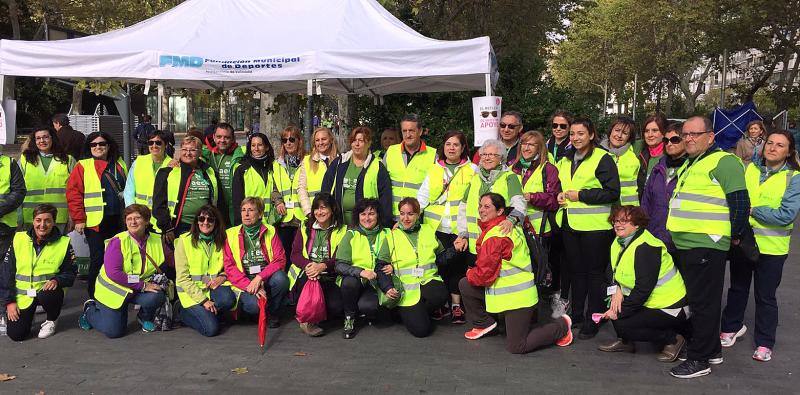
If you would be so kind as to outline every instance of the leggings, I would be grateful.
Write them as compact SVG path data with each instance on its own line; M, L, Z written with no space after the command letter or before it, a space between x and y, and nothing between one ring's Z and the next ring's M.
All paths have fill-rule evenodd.
M8 320L7 333L8 337L15 341L20 341L24 340L30 335L32 323L34 318L36 308L39 304L44 308L48 321L55 321L60 315L64 299L64 292L59 286L55 290L47 291L41 290L37 292L37 296L33 299L33 303L26 309L20 309L19 319L15 321Z
M378 310L378 301L377 294L373 287L369 284L365 284L361 279L353 276L343 276L341 287L341 291L344 315L355 319L355 314L359 312L373 319L377 314Z
M680 333L688 339L690 330L685 312L682 309L677 316L673 316L659 309L642 308L631 316L612 321L613 325L618 337L627 341L653 342L661 345L674 344L676 340L676 334Z
M407 329L413 336L421 338L429 336L433 331L433 325L430 316L431 313L444 305L448 297L448 293L446 288L442 282L434 280L420 286L420 300L415 304L411 306L401 306L397 308L401 319Z

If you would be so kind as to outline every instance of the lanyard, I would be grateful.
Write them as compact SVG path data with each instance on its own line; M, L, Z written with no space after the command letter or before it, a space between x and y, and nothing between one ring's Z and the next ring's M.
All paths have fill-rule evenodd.
M219 171L222 163L225 157L225 154L220 154L219 156L219 160L216 159L217 154L211 153L213 162L216 166L217 171Z
M377 259L377 254L375 251L375 247L372 243L368 243L373 260L373 265ZM384 231L380 230L376 236L374 245L380 246L381 240L382 239L381 235L382 235Z

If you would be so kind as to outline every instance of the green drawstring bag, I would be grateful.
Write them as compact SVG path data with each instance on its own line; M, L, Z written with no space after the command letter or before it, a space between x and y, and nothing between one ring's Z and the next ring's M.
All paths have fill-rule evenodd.
M387 309L391 309L397 306L397 305L402 298L404 294L404 288L402 282L393 272L391 276L394 288L399 294L399 297L396 299L389 298L385 293L381 291L378 285L376 280L369 281L375 289L377 294L378 298L379 305Z

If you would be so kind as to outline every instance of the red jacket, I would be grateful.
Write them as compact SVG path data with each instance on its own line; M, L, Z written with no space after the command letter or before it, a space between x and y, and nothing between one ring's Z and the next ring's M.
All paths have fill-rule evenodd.
M242 270L238 268L234 259L230 246L226 243L224 249L223 261L225 273L230 283L241 290L245 290L251 281ZM271 275L280 270L284 270L286 263L285 252L279 238L275 235L272 241L272 258L258 275L264 280L268 280ZM266 257L268 257L266 246L264 242L264 238L266 227L262 225L258 236L261 243L262 254ZM240 261L246 252L244 244L243 227L239 231L238 237L240 256Z
M484 242L484 236L488 231L506 219L506 216L500 216L485 223L478 221L482 232L476 243L477 255L475 267L468 269L466 273L466 278L471 285L478 287L487 287L492 285L499 275L502 261L511 259L513 247L514 247L512 240L507 237L494 237Z
M83 166L79 161L73 169L67 181L67 186L66 195L68 208L70 217L75 224L85 223L87 217L84 208L84 170ZM95 159L94 166L99 178L107 166L108 162L103 160ZM116 164L118 171L125 175L124 169L118 164ZM89 229L97 230L99 227L93 227Z

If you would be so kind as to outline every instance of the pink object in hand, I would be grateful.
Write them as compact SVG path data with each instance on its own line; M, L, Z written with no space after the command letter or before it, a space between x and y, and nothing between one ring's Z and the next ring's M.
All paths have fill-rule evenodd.
M597 324L599 324L602 319L603 319L604 315L605 314L599 313L593 313L591 319Z

